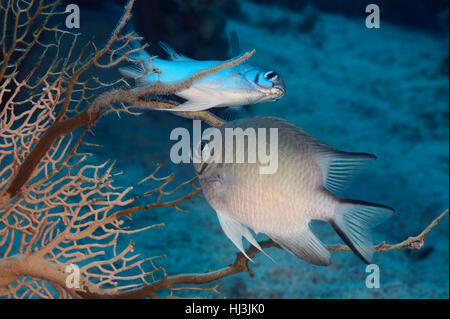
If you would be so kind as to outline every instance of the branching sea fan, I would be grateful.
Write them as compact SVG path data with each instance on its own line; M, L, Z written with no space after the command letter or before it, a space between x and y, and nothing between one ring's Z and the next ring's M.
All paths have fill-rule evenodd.
M170 187L174 175L160 176L159 166L143 181L152 180L157 185L146 193L154 195L155 200L138 206L135 197L130 196L131 187L121 188L114 184L115 169L113 163L96 163L85 150L96 146L85 142L83 138L101 116L109 112L132 112L131 108L138 105L141 109L171 108L177 105L157 99L151 100L148 96L170 94L182 88L187 88L196 80L245 61L254 53L247 53L207 70L202 70L182 82L168 85L157 82L151 86L134 88L123 79L110 83L92 75L92 68L108 69L128 61L128 53L118 56L131 41L142 40L133 32L126 33L125 26L130 18L134 1L130 0L110 37L101 48L94 41L80 43L79 36L55 25L62 14L58 1L32 1L2 0L0 4L0 195L0 296L12 298L111 298L174 297L179 290L198 290L218 293L216 280L240 272L250 272L246 258L239 253L234 263L222 269L199 274L183 274L169 277L157 263L158 256L141 256L132 241L122 245L128 234L147 231L163 224L145 225L135 230L125 227L127 219L137 212L170 206L180 210L179 205L201 193L194 180ZM388 250L406 247L419 248L427 232L438 220L421 234L397 245L380 244L375 250ZM202 119L213 125L222 125L222 121L205 111L179 115ZM337 245L328 249L346 251L349 247ZM277 246L272 242L261 242L261 247ZM246 255L253 256L258 252L250 248Z

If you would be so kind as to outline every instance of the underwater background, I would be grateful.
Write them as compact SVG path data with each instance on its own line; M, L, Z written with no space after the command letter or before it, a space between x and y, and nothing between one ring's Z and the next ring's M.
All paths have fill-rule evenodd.
M333 147L350 152L367 152L379 157L345 193L345 197L383 204L396 208L394 216L374 231L375 244L384 241L396 243L419 233L449 205L449 148L448 9L448 1L410 1L402 0L376 1L342 0L336 1L242 0L137 0L134 10L134 27L150 45L148 52L165 58L163 51L157 46L157 41L165 41L181 53L196 59L226 59L230 57L228 37L232 29L238 32L242 51L257 50L248 63L279 72L286 85L286 95L279 101L246 107L250 116L269 115L286 119ZM276 263L260 253L250 266L255 275L241 274L222 279L219 289L227 298L449 298L449 222L446 218L427 235L425 246L419 251L404 250L376 253L373 262L380 266L381 288L366 289L366 266L352 253L332 252L332 264L328 267L313 266L282 250L273 248L266 250ZM168 255L159 261L168 274L203 272L225 267L234 261L236 248L223 233L214 211L203 198L195 198L193 203L181 206L191 212L186 214L170 208L138 213L128 225L135 228L163 221L165 226L124 238L127 244L131 236L137 250L142 256ZM173 164L168 154L174 142L169 139L171 130L177 127L192 129L192 121L165 112L147 111L140 116L122 115L120 119L114 114L103 117L95 126L89 141L105 146L93 151L95 161L116 160L116 167L124 173L116 178L116 185L135 185L134 195L141 194L149 185L136 185L139 180L151 173L158 163L163 163L162 173L175 173L175 185L193 177L195 173L192 164ZM89 39L94 35L100 43L106 39L120 16L124 1L71 1L79 4L81 11L81 37ZM380 29L368 29L365 25L365 6L374 2L381 7ZM331 227L317 224L316 234L328 245L342 242ZM118 72L109 71L111 81L119 77Z

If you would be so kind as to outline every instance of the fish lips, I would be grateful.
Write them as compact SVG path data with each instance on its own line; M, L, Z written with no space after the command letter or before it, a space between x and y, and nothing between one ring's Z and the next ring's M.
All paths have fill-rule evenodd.
M272 87L272 91L274 91L273 95L275 96L273 100L274 101L281 99L285 94L286 92L286 90L282 82L279 84L274 84Z
M286 91L285 85L283 80L279 77L277 80L272 83L272 88L273 94L275 97L273 100L275 101L280 99L285 95Z

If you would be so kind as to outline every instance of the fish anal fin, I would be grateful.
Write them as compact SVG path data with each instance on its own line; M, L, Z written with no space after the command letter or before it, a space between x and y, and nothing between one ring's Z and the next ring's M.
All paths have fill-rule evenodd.
M323 243L315 236L309 228L309 226L306 226L298 231L280 234L268 234L271 238L283 248L311 264L322 266L328 266L330 263L330 253Z
M215 105L210 103L212 102L204 101L198 101L192 102L188 100L188 101L185 102L179 105L174 108L168 109L164 109L167 111L173 111L175 112L180 111L184 111L193 112L206 110L211 108Z

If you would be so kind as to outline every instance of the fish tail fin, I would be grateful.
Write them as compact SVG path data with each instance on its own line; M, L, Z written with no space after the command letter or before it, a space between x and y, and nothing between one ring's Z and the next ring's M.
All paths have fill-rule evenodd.
M129 60L132 62L142 61L151 58L150 54L144 49L149 45L147 44L142 44L140 41L144 39L136 33L132 27L127 27L127 33L134 34L135 40L129 40L127 44L115 50L111 50L114 57L121 57L126 54L127 54Z
M175 51L170 45L163 41L159 41L161 42L158 42L159 46L168 54L170 59L173 61L192 61L192 59L185 56Z
M145 70L141 64L134 64L127 66L118 68L119 73L126 78L133 79L138 79L144 75L145 74Z
M336 214L329 222L334 229L342 239L360 259L362 259L365 263L370 264L374 250L370 230L372 228L383 222L393 214L394 210L390 207L366 202L344 199L346 200L341 200Z
M154 73L154 68L152 62L149 62L155 58L151 56L145 49L149 44L142 44L140 40L144 39L141 37L130 27L127 32L135 34L136 38L135 40L131 40L124 46L116 50L113 50L113 56L117 58L123 57L125 54L127 57L126 61L133 63L126 66L118 68L119 73L126 78L137 80L139 82L142 77L149 73Z

